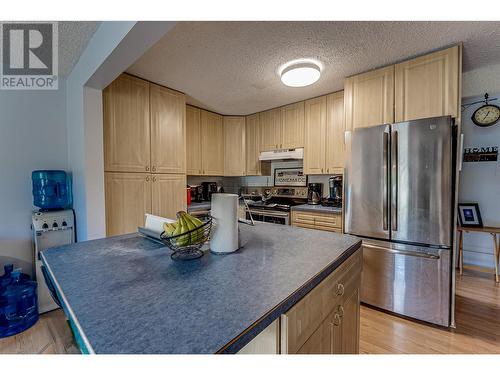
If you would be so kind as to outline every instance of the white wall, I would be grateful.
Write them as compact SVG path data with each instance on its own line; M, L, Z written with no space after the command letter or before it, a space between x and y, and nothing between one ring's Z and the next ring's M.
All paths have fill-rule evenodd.
M460 184L459 197L459 202L478 202L484 225L489 226L500 226L500 161L495 162L471 162L463 164ZM484 98L484 93L488 92L490 96L499 98L495 103L500 106L500 64L463 73L463 104L473 102ZM464 135L464 147L487 146L500 146L500 123L488 128L481 128L473 124L471 120L472 113L481 105L477 104L468 108L462 112L462 131ZM464 238L464 263L493 268L493 241L489 234L468 233Z
M32 204L31 171L38 169L68 169L67 154L65 101L65 81L60 78L59 89L54 91L0 91L0 264L2 257L11 257L17 259L20 263L28 261L31 266L32 256L31 233L30 225L32 212L35 208Z

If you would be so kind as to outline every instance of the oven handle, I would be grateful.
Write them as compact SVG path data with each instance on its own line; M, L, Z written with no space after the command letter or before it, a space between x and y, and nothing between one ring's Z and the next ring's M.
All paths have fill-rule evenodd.
M289 217L289 213L279 212L262 211L258 210L250 210L249 212L253 213L251 214L256 214L268 217L282 217L286 218Z

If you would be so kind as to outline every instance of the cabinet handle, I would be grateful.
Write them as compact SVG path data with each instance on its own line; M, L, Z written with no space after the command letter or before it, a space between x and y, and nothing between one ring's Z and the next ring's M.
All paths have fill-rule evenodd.
M340 317L343 317L344 315L344 310L343 306L339 305L337 308L337 312Z
M339 283L338 285L337 283L336 291L336 295L341 296L345 295L344 294L345 289L343 284Z
M339 326L341 322L341 318L338 313L334 314L333 324L336 326Z
M152 178L153 182L156 182L157 179L156 176L153 176L153 180Z
M146 165L145 170L148 171L149 171L149 167L150 166Z
M156 166L152 166L152 170L153 172L156 171Z
M146 182L149 182L150 179L148 175L146 178Z

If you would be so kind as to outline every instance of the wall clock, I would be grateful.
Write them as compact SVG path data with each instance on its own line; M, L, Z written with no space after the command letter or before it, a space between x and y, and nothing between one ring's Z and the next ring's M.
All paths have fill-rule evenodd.
M485 98L484 102L485 104L475 110L472 116L472 120L477 126L484 127L492 126L498 122L500 118L500 107L496 105L490 104L488 102L488 94L485 94Z

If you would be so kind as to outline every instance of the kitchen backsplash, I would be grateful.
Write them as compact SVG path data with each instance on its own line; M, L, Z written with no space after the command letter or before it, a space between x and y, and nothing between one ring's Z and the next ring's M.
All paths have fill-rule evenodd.
M189 185L198 185L205 181L217 182L218 185L222 185L224 187L224 191L230 193L237 193L240 186L273 186L274 182L274 168L290 168L303 167L303 161L293 160L295 161L284 161L272 162L271 167L271 176L256 176L234 177L228 177L192 176L188 176L187 181ZM330 175L308 175L308 182L323 183L323 196L327 197L329 193L328 190L328 182Z

